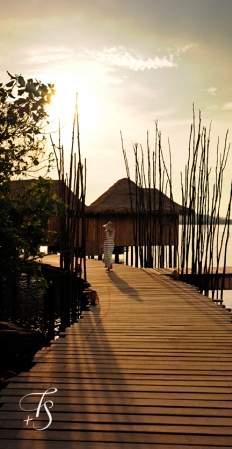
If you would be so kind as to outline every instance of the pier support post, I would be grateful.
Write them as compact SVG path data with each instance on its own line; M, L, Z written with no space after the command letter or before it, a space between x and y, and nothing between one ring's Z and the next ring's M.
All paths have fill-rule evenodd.
M126 265L128 265L128 254L129 250L127 246L125 249L126 256L125 261Z
M133 266L133 246L131 246L131 266Z

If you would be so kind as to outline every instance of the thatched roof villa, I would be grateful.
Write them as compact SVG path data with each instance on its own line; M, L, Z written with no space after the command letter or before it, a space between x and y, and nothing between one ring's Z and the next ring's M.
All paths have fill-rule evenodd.
M182 206L174 202L164 194L157 189L139 188L133 181L123 178L118 181L89 206L86 207L86 251L87 255L96 255L101 254L101 247L103 235L103 224L112 221L116 230L115 237L115 246L135 246L135 237L138 245L146 245L148 237L151 245L177 245L178 234L177 229L179 220L179 216L182 212Z
M115 237L115 246L119 248L142 245L174 246L178 246L178 231L179 217L182 213L182 206L173 201L157 189L140 188L132 181L124 178L119 180L90 205L85 207L86 217L85 216L86 226L86 255L101 255L102 251L103 231L103 224L112 221L116 230ZM22 194L25 187L36 180L24 180L18 181L12 181L12 191L15 197ZM58 232L57 247L59 251L59 246L60 222L58 217L54 217L50 222L49 229ZM58 180L53 180L52 190L55 190L60 198L60 185ZM66 185L64 198L68 197L69 189ZM81 241L81 225L79 229L80 233L79 242ZM71 191L70 196L74 195Z

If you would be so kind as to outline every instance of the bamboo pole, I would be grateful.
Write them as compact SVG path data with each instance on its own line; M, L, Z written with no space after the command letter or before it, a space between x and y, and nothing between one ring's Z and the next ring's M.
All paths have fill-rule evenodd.
M190 270L193 278L202 274L206 277L206 282L198 287L208 295L209 289L209 277L212 273L216 252L215 290L218 295L217 276L223 248L227 249L228 222L226 222L223 238L219 241L220 216L223 181L223 174L227 161L230 147L227 143L227 132L223 152L219 158L219 140L216 149L215 181L211 190L210 185L210 177L212 170L209 166L209 159L211 132L211 123L208 132L202 124L200 110L197 125L193 106L193 118L189 135L187 163L185 167L184 176L181 174L182 211L181 248L177 263L181 270L181 275ZM155 148L152 154L152 167L149 143L149 135L147 131L147 175L145 169L144 153L141 145L141 163L139 162L138 149L138 143L133 146L135 161L135 179L136 185L135 214L136 240L140 249L140 262L146 265L148 256L140 247L141 243L149 250L152 241L154 249L153 254L154 258L153 265L156 266L158 261L158 266L164 265L162 258L164 253L170 266L173 264L172 257L171 244L173 237L172 219L176 220L175 210L172 191L172 167L170 143L168 139L169 159L169 170L166 165L161 142L161 133L158 128L158 122L155 121ZM164 226L167 226L167 214L163 202L163 194L167 195L168 190L170 199L169 247L169 251L162 249ZM128 162L124 153L124 158L126 165L127 173L129 173ZM174 236L174 254L176 254L176 236ZM158 220L154 220L153 216L156 211ZM151 195L151 187L153 183L153 201ZM158 188L158 198L156 194L156 184Z

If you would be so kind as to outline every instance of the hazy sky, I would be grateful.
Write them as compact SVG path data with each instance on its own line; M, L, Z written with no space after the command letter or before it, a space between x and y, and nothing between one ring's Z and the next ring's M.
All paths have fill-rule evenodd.
M76 91L79 97L79 114L82 157L87 159L87 204L89 204L119 179L126 176L126 172L121 147L120 130L127 150L132 180L134 171L133 143L141 144L145 153L148 130L151 150L154 148L156 119L162 135L162 145L165 158L169 158L168 137L171 147L175 201L181 202L180 173L187 164L189 132L192 119L192 108L194 103L197 116L201 110L203 124L208 128L212 120L212 129L210 149L213 168L216 151L217 136L220 136L220 149L223 150L226 131L230 129L228 142L231 142L232 96L232 51L232 0L57 0L1 1L0 30L0 81L8 81L6 70L14 74L21 74L27 78L35 77L46 83L54 83L57 89L53 113L60 116L63 128L62 136L67 162L69 157L73 111ZM232 168L230 156L225 177L225 205L228 201ZM57 130L57 122L53 121L53 131ZM54 132L54 141L58 136Z

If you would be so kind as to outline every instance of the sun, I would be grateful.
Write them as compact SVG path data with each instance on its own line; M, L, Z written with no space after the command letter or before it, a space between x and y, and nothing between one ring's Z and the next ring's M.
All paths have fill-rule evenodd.
M79 122L82 133L87 132L93 132L99 123L102 111L101 110L101 103L98 97L98 92L93 83L81 76L67 76L59 77L55 83L55 90L56 92L53 98L48 112L50 117L50 120L56 127L59 120L61 128L71 125L73 121L77 103Z

